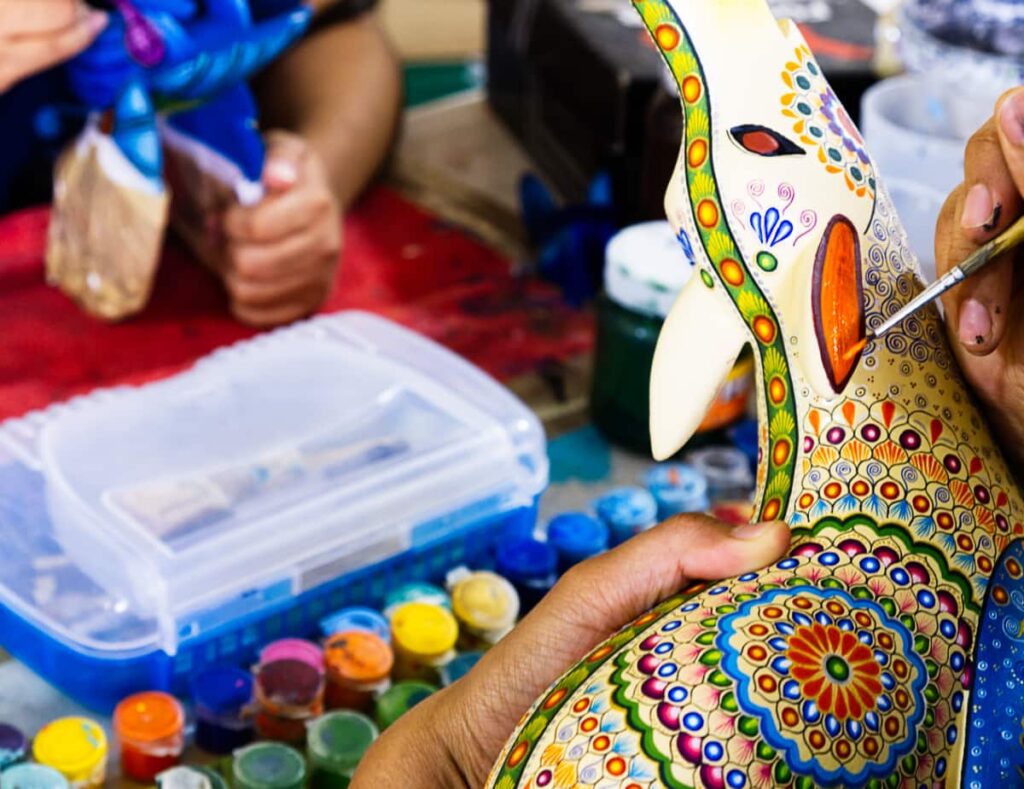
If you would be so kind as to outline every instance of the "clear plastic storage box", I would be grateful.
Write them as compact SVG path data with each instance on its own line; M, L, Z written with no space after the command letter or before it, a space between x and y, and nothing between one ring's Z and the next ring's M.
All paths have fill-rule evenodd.
M358 312L317 319L215 352L181 375L148 386L101 391L0 425L0 644L74 698L98 710L110 709L122 696L147 687L183 692L192 673L205 665L250 661L261 644L284 635L313 635L319 618L346 604L379 604L388 586L407 580L438 579L454 564L488 565L493 544L510 530L531 530L548 471L543 431L535 417L508 391L454 354L387 321Z

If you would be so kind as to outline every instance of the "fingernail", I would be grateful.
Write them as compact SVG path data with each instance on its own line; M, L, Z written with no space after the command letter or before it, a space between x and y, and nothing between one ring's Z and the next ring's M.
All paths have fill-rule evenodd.
M973 298L965 301L960 307L958 332L961 343L967 346L981 346L987 343L991 335L992 323L988 310L981 302Z
M87 24L90 31L94 34L99 33L107 26L109 18L106 12L99 10L91 10L87 20Z
M1005 100L1000 110L1000 125L1004 133L1012 144L1024 147L1024 90L1018 90Z
M754 523L744 524L733 528L731 533L734 538L742 540L755 540L760 538L771 528L775 525L775 522L765 522L761 523Z
M267 162L266 173L268 179L281 183L288 184L292 184L296 182L298 178L298 172L294 163L285 159L272 159Z
M997 224L1002 207L995 203L991 192L985 184L978 183L971 187L966 196L961 221L963 227L970 230L981 228L988 230L994 229Z

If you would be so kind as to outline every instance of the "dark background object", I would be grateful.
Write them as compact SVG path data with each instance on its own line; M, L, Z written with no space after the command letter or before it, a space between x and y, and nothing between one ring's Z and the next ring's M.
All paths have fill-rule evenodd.
M489 0L488 49L488 93L491 106L523 143L540 170L570 203L583 201L594 176L603 171L611 178L616 218L622 224L663 217L662 196L678 155L681 121L678 100L663 87L664 64L626 0ZM873 67L876 14L860 0L769 0L777 16L791 18L799 24L839 98L856 121L861 95L877 78Z

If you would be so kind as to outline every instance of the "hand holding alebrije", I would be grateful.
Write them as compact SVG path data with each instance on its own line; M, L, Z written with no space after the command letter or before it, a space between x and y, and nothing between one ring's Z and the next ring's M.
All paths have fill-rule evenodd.
M944 300L951 342L964 374L986 407L998 438L1018 469L1024 468L1024 291L1024 271L1019 270L1020 249L1006 255L945 295ZM969 141L966 152L964 182L950 195L939 217L936 236L937 271L941 275L962 261L966 256L1007 229L1022 214L1024 187L1024 87L1005 93L998 103L993 117Z
M274 132L267 136L267 154L263 179L266 195L262 201L252 206L234 205L223 217L225 256L221 269L233 314L241 321L256 326L280 325L308 316L321 306L332 286L341 246L340 207L329 185L325 167L319 155L301 137L285 132Z
M0 93L5 92L20 81L34 74L64 62L84 50L107 25L108 17L103 11L91 9L81 0L0 0Z
M462 680L418 705L389 729L370 751L354 778L353 789L482 786L509 735L532 703L563 672L624 625L683 587L690 580L716 580L758 569L781 557L789 543L789 528L781 523L746 525L734 529L706 517L693 515L675 518L605 554L579 565L566 574L545 599Z

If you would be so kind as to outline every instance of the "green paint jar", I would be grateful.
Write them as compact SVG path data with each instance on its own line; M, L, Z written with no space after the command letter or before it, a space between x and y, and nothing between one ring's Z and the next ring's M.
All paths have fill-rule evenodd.
M677 235L667 221L642 223L625 229L615 236L607 247L604 279L605 289L597 304L597 332L593 382L591 394L591 413L595 425L612 441L646 455L650 453L649 422L649 391L651 371L657 341L664 322L681 290L697 272L691 261L696 241ZM753 384L753 364L745 350L697 432L706 434L724 427L743 416ZM694 337L694 342L708 342L709 338ZM699 436L690 446L702 443Z
M395 684L378 698L376 702L375 713L376 721L380 729L384 730L414 706L436 692L438 688L425 682L417 681L403 681Z
M292 747L278 743L265 742L250 745L235 752L232 770L234 789L303 789L306 779L306 762L302 755Z
M177 766L156 776L157 789L228 789L228 784L220 774L210 768L195 766Z
M345 710L327 714L310 724L307 737L307 753L310 765L312 789L346 789L359 763L378 735L377 726L366 716L358 712Z

